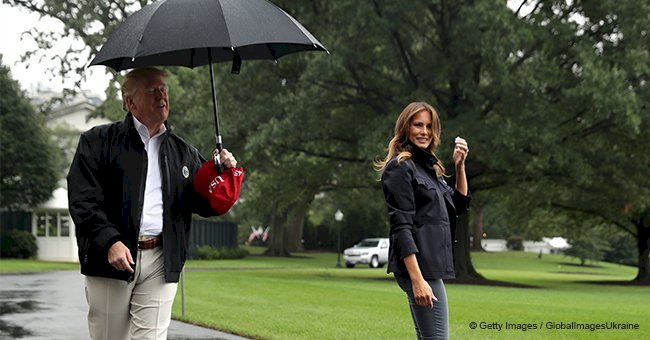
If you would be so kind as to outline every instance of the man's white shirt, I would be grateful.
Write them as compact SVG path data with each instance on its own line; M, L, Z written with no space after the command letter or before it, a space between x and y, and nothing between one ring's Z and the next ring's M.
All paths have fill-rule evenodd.
M148 162L142 215L140 223L140 235L150 235L154 236L162 233L163 222L162 179L159 158L160 148L163 134L167 129L163 124L157 134L152 137L149 136L148 128L133 116L134 123L144 145L147 154Z

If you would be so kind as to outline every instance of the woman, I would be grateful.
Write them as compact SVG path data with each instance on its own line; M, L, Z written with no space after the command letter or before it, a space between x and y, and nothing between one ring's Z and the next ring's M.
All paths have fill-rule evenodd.
M445 339L449 337L448 307L443 279L454 278L451 232L455 226L456 216L468 210L470 198L465 171L465 161L469 148L464 138L456 137L453 155L456 172L456 189L450 188L444 180L445 168L435 155L435 150L440 143L441 127L438 115L431 105L423 102L414 102L406 106L397 119L393 137L389 143L387 156L376 164L378 171L382 171L382 184L391 225L388 273L393 273L398 284L407 295L418 339Z

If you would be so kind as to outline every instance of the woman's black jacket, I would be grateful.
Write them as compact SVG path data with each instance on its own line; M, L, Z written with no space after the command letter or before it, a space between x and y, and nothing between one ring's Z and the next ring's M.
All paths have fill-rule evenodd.
M390 242L388 272L404 278L409 278L403 259L414 252L424 279L455 278L453 262L451 231L455 228L457 216L468 210L471 196L461 194L447 184L442 176L438 177L432 165L437 161L434 155L424 151L415 146L411 146L412 158L398 163L396 158L389 161L382 174L382 184L390 221Z
M133 260L137 261L137 244L143 205L147 166L147 155L142 141L134 125L130 112L123 121L95 127L82 134L68 176L69 210L75 224L81 273L90 276L98 276L129 281L133 278L129 272L116 270L108 263L107 251L116 241L121 241L130 249ZM160 165L163 195L163 244L165 275L166 282L178 282L187 254L192 212L204 216L215 215L207 200L196 194L192 187L192 181L200 166L205 160L196 149L174 135L169 129L164 133L160 149Z

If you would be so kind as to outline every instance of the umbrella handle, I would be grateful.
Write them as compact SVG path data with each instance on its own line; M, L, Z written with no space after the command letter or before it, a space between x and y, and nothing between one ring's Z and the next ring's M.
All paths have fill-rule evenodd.
M221 135L217 136L217 140L216 145L217 153L213 154L213 158L216 170L220 173L223 173L224 169L220 159L220 154L223 148L221 141Z
M218 173L223 173L224 169L223 170L223 165L220 160L220 157L217 153L215 156L214 154L214 159L215 167Z

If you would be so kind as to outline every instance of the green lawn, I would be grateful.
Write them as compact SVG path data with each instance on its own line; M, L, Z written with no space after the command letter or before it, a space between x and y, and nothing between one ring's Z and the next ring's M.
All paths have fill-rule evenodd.
M354 269L336 268L336 253L304 253L291 258L277 258L261 256L262 248L249 248L252 255L244 259L212 261L189 261L186 267L185 300L185 316L181 314L182 309L180 284L173 312L174 318L254 338L265 339L411 339L415 338L405 296L384 270L359 267ZM650 339L650 287L584 283L590 281L629 281L636 275L636 268L603 263L587 267L577 266L577 261L558 255L545 255L541 260L533 253L511 252L507 253L473 253L473 261L478 270L489 279L533 286L537 288L515 288L447 283L450 308L451 337L455 339L611 339ZM1 259L0 272L8 273L70 269L78 270L78 264ZM548 329L549 326L570 326L572 322L596 325L613 322L639 324L639 330L593 330ZM487 328L501 325L501 331ZM469 328L472 322L476 323L476 329ZM504 329L507 322L513 329Z
M317 253L289 259L252 256L242 260L190 261L187 266L185 291L187 312L181 317L180 289L174 308L175 318L255 338L270 339L413 339L414 333L404 295L384 270L335 268L336 254ZM575 283L579 281L630 280L635 276L635 268L602 263L592 267L578 267L576 262L564 256L546 255L541 259L530 253L513 252L509 253L473 253L474 262L479 271L489 279L532 285L538 288L513 288L448 284L452 338L470 339L554 338L601 338L650 338L650 289L646 287ZM640 330L555 330L546 328L554 325L565 326L571 322L593 324L612 322L639 324ZM520 328L526 323L528 330L505 329L506 322ZM505 327L501 331L485 329L498 323ZM477 329L470 329L470 322L477 322Z

